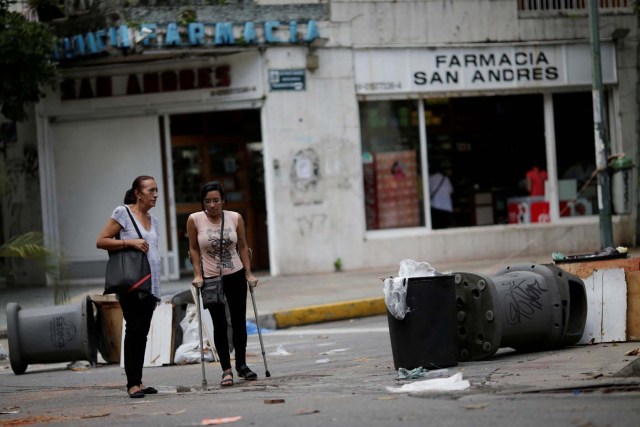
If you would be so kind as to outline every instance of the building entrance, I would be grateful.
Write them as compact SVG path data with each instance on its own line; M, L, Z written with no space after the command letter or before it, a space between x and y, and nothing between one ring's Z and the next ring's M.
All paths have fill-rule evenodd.
M190 276L192 271L188 253L188 237L186 231L186 224L189 214L201 210L201 203L199 194L202 184L209 181L219 181L225 190L226 202L225 209L236 211L242 215L245 223L248 245L253 251L252 265L254 270L269 269L263 161L259 110L235 110L231 111L191 114L171 115L170 122L177 232L181 276Z

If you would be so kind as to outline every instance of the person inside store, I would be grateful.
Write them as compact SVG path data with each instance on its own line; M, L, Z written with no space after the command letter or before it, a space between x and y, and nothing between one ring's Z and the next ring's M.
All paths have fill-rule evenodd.
M235 368L239 377L248 380L257 380L257 374L246 365L246 349L247 341L246 318L247 283L251 286L256 286L258 281L251 270L249 251L246 236L244 221L241 215L237 212L223 209L226 201L223 186L214 180L203 185L200 194L202 210L189 215L187 222L187 231L189 243L189 252L194 274L192 285L198 288L202 287L205 278L222 275L224 293L229 311L232 333L232 341L235 353ZM235 384L231 364L226 311L224 304L215 304L205 307L211 315L214 331L214 344L220 361L222 372L221 387L227 387ZM220 240L222 222L224 224L222 245Z
M582 158L578 160L574 163L566 170L562 176L563 179L575 179L579 191L584 185L592 179L595 169L595 164L587 159Z
M545 169L541 169L536 162L526 173L525 177L526 179L526 186L529 196L545 196L545 183L548 177Z
M97 248L109 251L134 248L147 254L151 272L152 294L137 292L123 294L116 294L125 320L124 357L124 368L127 380L126 388L130 398L142 398L149 394L157 394L156 388L144 386L142 379L145 351L153 313L161 299L160 286L161 260L158 249L159 233L159 221L149 212L156 204L159 193L157 184L153 177L144 175L136 177L130 189L127 190L124 199L124 205L116 207L98 237L96 243ZM139 237L136 227L132 221L135 221L142 238Z
M452 195L454 189L450 179L452 172L451 165L447 162L435 163L431 168L432 172L429 177L430 199L432 226L433 229L447 228L453 226L453 208Z

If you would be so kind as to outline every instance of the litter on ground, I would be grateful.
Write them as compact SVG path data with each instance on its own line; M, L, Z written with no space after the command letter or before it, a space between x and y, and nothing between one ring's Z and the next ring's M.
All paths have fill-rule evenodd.
M457 391L464 390L470 387L469 381L462 379L462 373L459 372L447 378L437 378L424 380L406 384L400 387L387 387L387 390L394 393L417 392L432 391L436 392L445 391Z

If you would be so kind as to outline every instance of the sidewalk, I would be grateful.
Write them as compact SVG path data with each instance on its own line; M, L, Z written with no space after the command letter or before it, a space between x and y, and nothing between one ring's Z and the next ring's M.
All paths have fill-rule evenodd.
M254 294L261 327L272 329L296 326L305 324L382 314L386 312L384 301L383 284L381 278L398 275L399 265L373 269L302 275L281 276L275 277L258 274L259 282ZM17 302L22 309L54 306L53 293L52 288L0 288L0 338L6 338L7 321L6 316L6 307L9 302ZM520 257L503 260L495 259L437 264L431 266L441 273L464 272L484 274L490 276L510 265L521 263L546 264L553 263L551 254L541 254L536 256ZM102 295L103 287L94 286L74 286L69 288L70 304L79 303L86 295ZM188 277L177 281L161 283L163 296L170 296L189 289L191 281ZM252 303L248 297L247 310L247 319L255 320ZM629 248L629 257L640 257L640 248Z

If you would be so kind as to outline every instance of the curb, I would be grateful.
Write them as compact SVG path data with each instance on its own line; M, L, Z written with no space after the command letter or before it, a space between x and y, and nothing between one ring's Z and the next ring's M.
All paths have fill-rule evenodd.
M273 329L279 329L310 324L358 318L384 314L388 311L383 297L363 299L316 305L278 311L268 314L258 316L260 323L265 327Z

